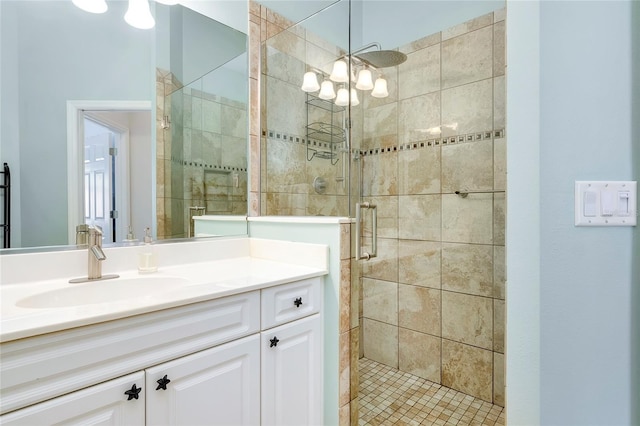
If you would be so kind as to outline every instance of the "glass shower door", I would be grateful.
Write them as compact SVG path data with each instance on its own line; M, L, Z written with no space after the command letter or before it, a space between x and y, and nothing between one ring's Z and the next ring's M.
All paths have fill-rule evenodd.
M261 215L294 216L350 216L350 206L351 158L349 108L344 105L337 105L335 97L324 96L320 89L320 84L331 85L334 93L349 84L335 82L329 79L335 61L346 56L349 50L349 1L339 1L311 16L302 16L297 25L281 16L277 22L282 26L270 25L268 29L274 34L262 44L263 56L261 81L263 110L262 135ZM302 87L304 75L312 81L311 86ZM272 6L279 6L277 1Z

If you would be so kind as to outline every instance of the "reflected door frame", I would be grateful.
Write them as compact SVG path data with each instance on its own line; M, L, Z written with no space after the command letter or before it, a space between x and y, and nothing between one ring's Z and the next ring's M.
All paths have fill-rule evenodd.
M112 111L101 111L97 114L85 110L83 123L90 121L101 127L107 132L108 140L104 139L104 134L89 140L86 125L84 129L83 138L85 144L84 159L85 173L84 192L84 213L85 223L89 224L94 223L101 226L103 231L103 242L107 243L119 241L125 238L127 232L126 225L130 224L129 199L129 139L130 129L111 121L109 115ZM114 209L119 214L115 217L111 216ZM115 148L117 153L112 153L111 148ZM86 146L89 142L93 146ZM102 216L98 216L101 210Z
M116 101L68 100L67 105L67 175L68 197L68 244L75 245L75 229L78 224L84 223L84 206L83 202L84 194L84 141L82 127L85 113L93 111L151 111L152 101ZM155 171L152 167L152 181L155 181Z

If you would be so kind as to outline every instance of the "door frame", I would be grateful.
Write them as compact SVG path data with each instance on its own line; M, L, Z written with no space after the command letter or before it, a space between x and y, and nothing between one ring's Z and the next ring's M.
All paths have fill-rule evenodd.
M80 131L80 127L85 112L99 111L116 112L139 111L152 111L152 101L145 101L83 100L67 100L67 176L68 198L68 244L75 245L75 226L83 222L84 213L83 206L83 184L84 166L84 150L80 148L84 145L83 136Z

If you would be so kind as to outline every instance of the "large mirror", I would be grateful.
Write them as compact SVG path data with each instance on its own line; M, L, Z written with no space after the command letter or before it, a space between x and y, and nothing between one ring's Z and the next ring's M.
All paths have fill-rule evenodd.
M247 3L234 1L184 1L172 7L150 1L156 27L144 30L130 26L124 19L128 1L109 0L107 13L93 14L79 9L70 1L39 1L3 0L0 4L1 57L0 162L10 167L11 191L0 191L0 202L10 202L10 216L2 214L1 223L11 222L10 248L32 248L75 245L75 225L82 223L99 224L105 228L105 243L141 238L148 226L158 239L190 237L192 214L246 215L247 172Z

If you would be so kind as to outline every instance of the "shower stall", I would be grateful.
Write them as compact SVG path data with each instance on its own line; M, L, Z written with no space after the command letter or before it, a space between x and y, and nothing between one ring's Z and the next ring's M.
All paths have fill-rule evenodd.
M365 2L341 0L319 11L290 6L290 2L264 1L250 5L261 19L260 107L260 142L261 158L259 211L260 215L337 216L352 218L350 317L341 347L352 361L346 377L340 377L340 408L347 406L351 424L392 424L397 420L427 423L455 418L459 423L501 424L504 404L505 256L506 139L505 126L505 2ZM350 424L341 411L340 424Z

